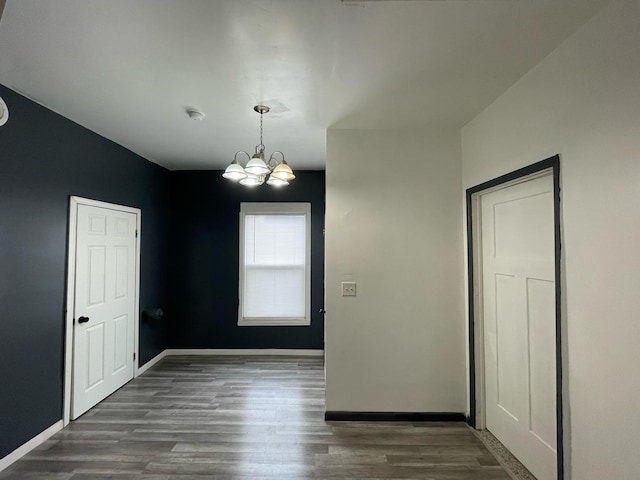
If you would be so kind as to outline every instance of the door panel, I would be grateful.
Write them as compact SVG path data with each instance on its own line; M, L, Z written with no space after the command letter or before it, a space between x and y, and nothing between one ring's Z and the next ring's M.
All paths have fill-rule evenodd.
M88 298L87 306L96 306L104 303L105 297L105 286L106 250L104 246L88 246L89 264L88 266L89 270L87 277L88 285L87 284Z
M480 195L482 268L482 293L484 344L486 421L487 427L539 480L555 480L557 476L556 451L556 421L555 292L555 262L553 180L551 174Z
M535 435L554 450L556 449L556 420L555 415L548 415L548 405L555 405L556 385L556 374L555 355L548 355L549 342L555 339L555 323L549 320L555 318L555 287L554 282L537 279L528 279L527 289L528 325L530 365L530 402L531 406L530 417L531 433Z
M530 193L531 196L520 198L511 198L505 196L511 192L499 191L494 193L500 200L489 197L487 201L493 201L493 214L494 231L492 236L494 241L493 252L493 258L511 258L525 260L534 260L539 259L546 261L553 252L554 246L553 241L554 221L546 221L549 213L549 206L554 204L552 191L540 193ZM508 188L519 188L516 186Z
M522 340L517 336L517 330L522 326L513 321L517 313L517 302L513 302L517 297L517 278L513 275L495 274L495 297L496 301L495 322L497 381L496 387L497 393L497 402L500 407L517 421L523 416L521 395L524 387L524 365L518 360L523 348Z
M135 301L135 266L136 244L135 238L136 214L80 204L77 210L76 259L73 352L72 411L73 420L133 378L133 368ZM88 321L80 323L80 317L87 317Z
M117 373L122 369L127 367L127 342L128 334L127 330L129 324L127 315L123 315L113 319L114 329L114 365L113 372Z
M89 391L104 381L104 324L97 324L86 329L86 336L87 342L86 355L82 358L77 358L77 362L85 362L87 369L87 386L85 391Z
M129 294L128 281L129 267L128 269L129 252L128 246L115 246L115 253L116 258L115 263L115 299L117 300L126 298Z

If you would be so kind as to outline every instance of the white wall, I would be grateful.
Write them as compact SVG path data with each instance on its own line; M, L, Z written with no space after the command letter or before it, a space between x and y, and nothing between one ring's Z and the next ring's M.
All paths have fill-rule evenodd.
M566 367L570 444L567 454L573 480L628 480L640 478L640 108L640 1L624 0L609 5L462 130L463 188L469 187L558 153L561 158L562 211L564 232L566 324Z
M463 412L465 407L465 363L462 239L460 167L460 132L328 130L326 238L326 355L327 411L346 411ZM344 280L357 281L357 297L341 297L340 284Z

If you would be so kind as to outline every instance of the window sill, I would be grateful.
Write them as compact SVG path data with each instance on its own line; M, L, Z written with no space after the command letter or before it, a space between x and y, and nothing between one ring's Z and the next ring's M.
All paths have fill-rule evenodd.
M242 327L243 326L310 326L310 322L306 319L302 318L264 318L260 319L256 318L256 319L239 319L237 325Z

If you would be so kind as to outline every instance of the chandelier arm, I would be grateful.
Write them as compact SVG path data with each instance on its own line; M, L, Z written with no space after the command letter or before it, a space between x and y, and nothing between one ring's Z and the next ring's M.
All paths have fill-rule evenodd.
M238 162L237 161L237 158L238 154L242 154L241 153L247 156L250 161L251 157L248 153L249 152L243 151L242 150L237 152L236 152L234 156L234 161Z
M286 161L284 153L280 151L275 151L271 154L270 159L270 160L273 159L274 155L276 154L280 154L282 157L282 161Z
M273 156L278 153L282 156L282 161L286 161L285 160L284 154L280 151L274 151L270 156L268 161L267 164L271 171L272 171L282 162L280 162Z

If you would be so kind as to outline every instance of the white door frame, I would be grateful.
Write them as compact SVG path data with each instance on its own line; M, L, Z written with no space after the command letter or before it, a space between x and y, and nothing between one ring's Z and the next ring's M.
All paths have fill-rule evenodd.
M71 398L72 394L74 327L75 307L75 276L77 220L77 212L79 204L131 213L136 215L136 249L134 295L134 343L133 350L135 358L133 365L134 369L133 374L134 378L138 376L139 357L138 347L139 343L139 301L140 279L140 250L141 228L141 210L139 209L75 196L71 196L69 207L69 228L68 233L66 301L65 318L65 333L63 415L63 426L69 425L71 415Z
M565 351L564 332L564 311L561 304L560 238L559 197L559 157L556 155L540 162L502 176L466 190L467 226L467 252L469 315L469 403L469 424L476 429L486 429L484 343L483 294L482 289L481 234L480 196L484 194L538 178L549 174L553 175L554 189L554 213L556 282L556 406L557 438L557 463L558 480L563 480L565 471L564 453L568 435L567 426L563 423L566 413L562 400L566 382L563 382L563 351Z

